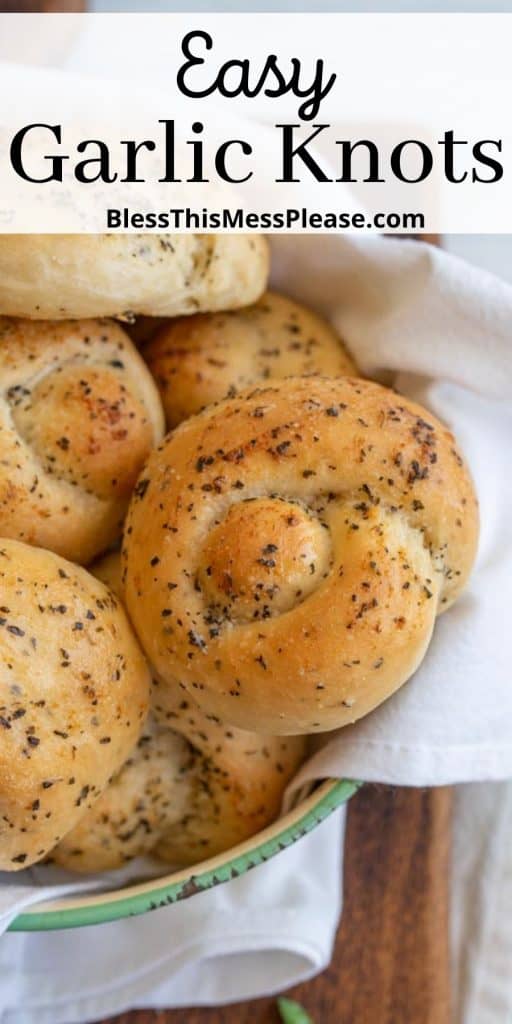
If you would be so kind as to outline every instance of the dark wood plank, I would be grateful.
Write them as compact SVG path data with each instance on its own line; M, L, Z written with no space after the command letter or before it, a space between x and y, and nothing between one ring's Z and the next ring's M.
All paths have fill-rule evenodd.
M0 13L74 13L86 11L86 0L0 0Z
M288 993L306 1007L316 1024L450 1024L449 931L449 893L452 793L450 788L423 790L367 785L351 802L349 808L345 858L345 905L332 963L322 975ZM268 998L224 1008L153 1012L141 1011L121 1015L109 1024L276 1024L278 1018L274 999Z

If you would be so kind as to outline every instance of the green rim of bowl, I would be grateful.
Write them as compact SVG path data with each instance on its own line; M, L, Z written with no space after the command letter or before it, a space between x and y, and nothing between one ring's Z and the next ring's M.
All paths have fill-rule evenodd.
M328 780L295 808L281 819L282 827L277 822L251 839L220 856L194 866L194 872L187 871L156 879L137 885L132 885L115 892L108 892L56 900L54 910L50 903L22 913L10 925L8 931L43 931L97 925L148 912L174 903L240 876L277 854L311 831L354 794L363 783L350 780Z

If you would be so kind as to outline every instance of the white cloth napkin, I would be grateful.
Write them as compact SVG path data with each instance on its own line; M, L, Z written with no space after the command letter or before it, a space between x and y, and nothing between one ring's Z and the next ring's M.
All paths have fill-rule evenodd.
M40 934L6 933L0 943L0 1024L82 1024L131 1008L206 1005L231 1002L279 991L318 972L328 964L341 908L341 862L344 816L340 810L301 841L246 876L177 904L140 917L72 932L64 931Z
M512 420L512 288L431 247L411 242L343 237L274 238L273 245L274 284L325 312L342 332L360 365L369 374L393 379L401 390L419 399L453 426L469 459L481 500L483 531L477 567L466 595L438 622L431 647L422 667L404 688L370 717L330 738L301 773L300 780L332 774L412 785L506 779L512 775L512 690L508 665L511 659L512 541L508 518L512 495L508 470ZM282 988L326 965L339 912L340 817L336 817L272 862L224 887L145 917L75 932L25 936L8 934L0 942L0 1024L71 1024L134 1006L188 1005L229 1001ZM512 936L495 890L496 878L510 875L511 816L498 827L493 824L501 812L499 799L489 796L490 806L482 814L493 841L472 845L467 807L458 824L463 849L473 849L473 857L457 884L458 978L462 1024L504 1024L493 1008L491 979L500 974L486 943L474 930L474 877L485 879L481 901L493 904L493 919L484 935L500 935L499 962L512 955ZM500 1009L512 1007L512 994L502 976ZM3 889L4 921L11 917L16 907ZM460 950L471 925L472 952ZM485 976L475 985L475 964Z
M407 785L431 785L512 777L512 713L510 608L512 603L512 559L510 446L512 439L512 286L429 245L381 238L360 241L345 237L288 238L275 240L275 284L321 309L341 331L362 369L371 376L391 380L399 390L424 404L452 427L468 459L480 499L482 527L478 561L468 588L456 605L438 620L428 654L413 680L367 719L339 732L307 765L298 780L336 774Z
M510 1024L512 1017L512 784L508 782L489 785L478 783L457 787L455 794L454 833L452 891L452 938L454 977L454 990L458 996L455 1024Z

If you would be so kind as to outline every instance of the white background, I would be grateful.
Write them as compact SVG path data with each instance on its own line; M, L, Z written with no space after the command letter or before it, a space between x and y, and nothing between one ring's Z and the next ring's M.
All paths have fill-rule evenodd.
M480 0L426 0L388 0L385 4L380 0L358 2L347 0L297 0L288 3L283 0L255 0L251 3L243 3L239 0L187 0L186 4L181 0L123 0L90 0L88 9L101 12L112 11L177 11L186 6L189 11L295 11L378 11L382 10L412 12L428 11L473 12L512 12L512 0L489 0L485 3ZM444 245L452 251L507 278L512 281L512 236L506 235L450 235L445 240Z
M288 10L293 11L355 11L359 10L376 11L401 11L508 12L512 11L512 3L505 0L450 0L432 0L423 2L416 0L388 0L385 4L380 0L356 2L347 0L297 0L290 2L265 0L244 4L237 0L187 0L187 9L194 11L237 11L241 10L268 11ZM512 281L512 236L481 235L463 236L451 235L444 240L445 248ZM139 0L91 0L90 9L96 11L170 11L183 9L183 1L159 0L148 0L144 3Z

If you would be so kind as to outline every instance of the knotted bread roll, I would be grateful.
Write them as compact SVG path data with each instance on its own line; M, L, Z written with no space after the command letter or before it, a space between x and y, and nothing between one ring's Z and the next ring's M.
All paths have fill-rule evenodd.
M139 316L132 322L126 323L124 326L135 345L139 348L149 344L153 339L161 327L168 324L170 318L164 317L155 317Z
M0 235L0 314L46 320L111 316L131 321L136 313L151 316L174 316L201 311L236 308L256 300L266 287L269 264L268 246L263 236L235 234L206 234L26 235Z
M0 541L0 661L0 870L18 870L42 859L89 809L133 748L147 712L149 696L149 672L119 600L95 577L51 553L10 540Z
M119 534L131 491L150 450L162 437L164 426L161 404L151 375L125 332L112 321L94 320L47 322L0 318L0 534L48 548L70 559L85 564L110 545Z
M191 790L190 777L194 756L187 742L176 733L159 727L149 718L135 748L90 810L51 852L51 861L66 869L82 873L100 872L116 868L136 857L150 854L164 832L187 814Z
M474 559L478 532L477 504L470 477L450 431L418 405L374 383L355 379L293 378L228 399L181 424L151 456L136 487L127 518L124 537L125 596L128 610L148 657L164 686L182 685L205 711L241 728L277 734L324 731L353 722L374 708L408 679L421 662L430 641L436 615L452 603L465 585Z
M264 828L278 816L285 788L305 758L306 742L303 736L271 736L227 726L214 715L203 712L194 699L185 695L179 686L161 686L155 681L152 702L153 712L158 720L185 737L197 755L193 776L193 789L189 806L179 825L165 832L155 850L157 856L171 864L191 864L231 848Z
M134 751L92 808L51 852L51 860L62 867L81 873L115 869L135 857L150 854L176 867L194 864L231 848L259 831L278 815L284 790L304 756L304 740L299 737L266 738L211 722L191 701L180 697L175 715L169 717L173 728L159 726L154 720L149 720Z
M91 810L52 852L52 860L71 871L88 872L115 868L136 856L151 853L175 866L192 864L230 848L263 828L278 815L285 787L305 756L305 740L301 737L267 737L225 726L213 716L206 716L191 698L185 696L179 687L160 687L155 680L152 702L154 719L148 721L136 748ZM113 554L94 565L94 572L119 595L120 589L119 555Z
M197 315L171 320L158 329L155 336L143 350L143 354L158 385L163 403L168 427L173 427L211 403L265 381L291 376L316 375L331 376L356 375L356 367L333 328L313 311L277 293L266 292L258 302L239 311Z

